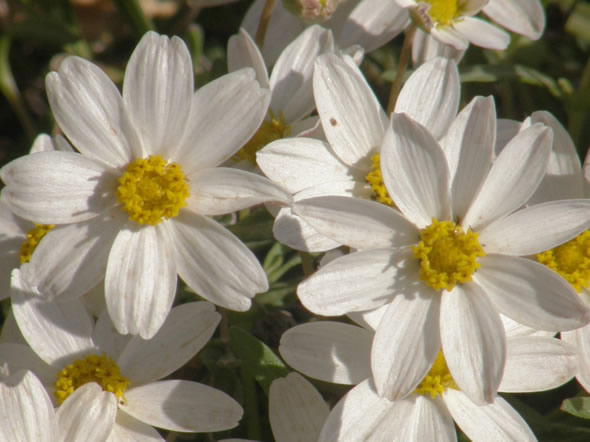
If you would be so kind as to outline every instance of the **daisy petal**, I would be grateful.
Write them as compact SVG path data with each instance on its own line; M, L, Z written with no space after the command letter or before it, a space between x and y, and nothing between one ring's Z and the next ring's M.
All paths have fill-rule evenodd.
M179 37L168 38L149 31L143 37L132 54L126 69L123 88L123 99L130 118L139 133L143 149L141 156L161 153L166 159L179 144L188 120L191 103L191 97L194 91L192 62L187 47Z
M379 394L393 401L406 397L413 391L426 375L430 369L440 348L439 324L440 296L431 289L419 284L414 289L413 293L409 291L395 296L389 307L386 311L377 329L371 352L371 366L377 389Z
M212 216L230 213L262 203L274 203L289 204L293 201L291 195L265 177L249 172L231 168L216 167L201 170L189 177L191 193L186 202L188 207L199 214Z
M459 106L460 90L459 76L456 63L444 58L438 57L427 62L414 71L408 79L401 90L395 105L394 113L405 113L415 121L426 127L435 138L439 139L448 129L456 115Z
M0 177L6 185L2 192L3 200L16 215L44 224L62 224L83 221L94 217L115 203L113 193L116 188L116 177L108 166L78 154L67 152L52 151L38 153L17 158L0 169Z
M329 413L329 407L315 388L298 373L290 373L287 377L277 379L271 383L269 394L269 420L275 440L287 442L308 441L317 441L319 435L323 425Z
M384 132L381 117L381 109L378 101L360 71L355 67L335 55L327 54L317 58L314 75L313 86L317 110L327 139L337 155L344 163L351 166L358 165L359 161L365 160L369 153L380 146Z
M478 230L522 206L534 192L545 173L552 144L552 131L541 124L536 124L520 132L512 139L495 160L482 186L467 212L461 224L464 229Z
M481 406L476 405L463 393L449 388L443 395L446 404L455 422L468 437L473 440L505 441L509 440L523 442L537 440L524 420L504 399L498 396L493 404Z
M270 108L276 111L281 110L286 122L291 122L302 118L311 113L315 107L312 83L314 66L314 62L320 54L333 52L334 45L331 31L318 25L314 25L308 28L303 32L284 49L273 68L270 80L270 88L272 92Z
M520 393L542 391L559 387L573 378L577 370L576 351L571 345L558 339L535 336L512 337L507 340L507 356L505 370L499 390L503 392L516 392Z
M151 425L173 431L196 432L209 432L225 430L236 427L243 414L241 406L233 399L221 391L196 382L179 380L166 380L152 383L127 390L125 394L127 405L119 405L122 410L133 417Z
M447 158L451 177L453 214L457 219L462 219L473 198L479 189L492 164L493 150L495 142L496 130L495 106L492 98L476 97L461 111L449 128L445 136L441 141L441 146ZM473 148L474 144L478 148Z
M503 50L507 47L510 42L510 34L503 30L491 24L484 20L474 17L463 17L463 19L459 21L455 21L453 24L454 29L461 34L473 44L477 46L490 49Z
M102 389L98 384L92 382L81 386L74 391L57 410L56 416L58 428L62 431L60 440L69 441L76 441L101 442L107 439L113 428L117 412L117 404L115 395Z
M133 337L130 335L123 335L117 332L115 327L108 313L105 308L99 316L94 328L92 338L95 345L103 351L107 353L114 361L117 361L121 353ZM104 292L102 296L104 299Z
M68 138L85 157L103 162L113 167L121 167L131 160L131 149L128 143L124 122L125 114L120 93L114 84L102 70L91 62L78 57L68 57L61 63L58 71L49 73L46 78L47 95L53 113L60 127Z
M19 269L14 269L12 283L13 288L12 295L13 313L23 335L29 344L46 363L53 364L64 358L70 360L95 349L91 338L93 325L92 320L81 302L75 300L59 303L41 301L39 297L32 296L21 280Z
M54 409L50 399L41 383L31 371L20 371L9 377L0 376L0 420L4 424L0 426L0 440L15 442L51 442L55 441L56 430Z
M107 442L165 442L164 438L153 427L138 420L128 415L124 411L120 410L117 413L115 424Z
M566 242L590 227L590 200L586 199L574 200L554 201L525 208L492 223L480 231L478 239L486 253L493 253L520 256L531 255L543 252Z
M217 305L239 311L247 311L251 303L250 299L256 294L268 290L268 282L265 274L258 260L246 246L226 229L211 219L188 211L182 211L172 224L175 238L176 256L179 276L183 279L185 283L201 296Z
M417 229L396 211L385 205L370 201L340 196L328 196L301 200L295 203L292 210L301 217L320 233L333 240L356 249L367 249L404 246L416 243L419 239Z
M570 332L561 332L561 339L573 346L577 349L578 363L578 370L576 377L578 381L586 391L590 391L590 324Z
M228 42L227 54L228 66L228 72L233 72L245 67L249 67L253 68L256 74L256 79L262 88L269 89L269 77L265 62L255 42L244 28L241 28L238 34L231 37Z
M537 0L521 0L517 1L509 0L495 0L487 3L483 8L483 12L494 21L510 31L523 35L533 40L539 39L542 34L545 27L545 13L542 4Z
M531 260L515 257L496 255L488 255L479 259L481 266L475 275L478 284L482 286L489 296L495 308L501 313L525 325L538 329L556 332L575 329L585 325L590 318L590 314L571 285L556 273L545 266Z
M85 294L103 280L108 256L112 245L119 230L126 222L118 211L110 211L85 222L56 227L46 235L37 247L28 265L22 267L23 276L30 285L37 288L40 295L49 299L58 298L62 300L77 298Z
M302 324L291 328L282 335L279 350L282 357L288 364L306 375L323 381L342 384L356 384L371 376L369 361L370 357L370 350L373 337L372 333L360 327L341 323L324 321Z
M440 320L440 327L442 350L449 370L454 380L459 387L473 402L481 405L493 402L502 377L506 355L506 342L505 332L499 316L484 290L475 283L468 283L455 287L451 292L443 291L442 298Z
M59 371L62 367L58 369L51 366L41 359L29 345L23 340L23 344L13 343L0 343L0 365L6 364L9 369L12 373L22 370L32 371L39 380L46 386L50 386L54 385Z
M330 262L306 280L298 285L297 294L303 305L314 313L327 316L335 316L345 314L353 311L368 310L378 307L390 301L396 291L402 291L407 289L407 278L396 278L397 274L405 274L408 270L416 272L418 278L417 260L410 259L412 252L408 247L399 250L383 249L376 249L356 252L339 258Z
M432 135L421 125L412 121L407 115L393 113L391 117L391 124L387 130L383 143L381 155L381 168L385 185L395 204L406 217L419 228L423 228L431 224L433 217L439 220L448 219L451 215L449 211L450 204L449 187L449 170L444 153Z
M175 259L166 230L167 224L160 224L155 226L145 226L134 229L121 230L115 239L108 258L105 280L105 294L107 308L112 321L120 334L138 334L145 339L151 339L165 321L175 296L177 281Z
M147 383L163 378L181 367L193 357L209 340L213 334L220 319L220 315L214 311L214 306L206 302L190 302L173 308L160 329L150 340L144 340L137 336L133 337L124 349L117 361L122 373L129 378L134 385L139 385Z
M185 175L190 175L200 169L216 167L237 152L250 138L260 126L267 111L271 92L260 87L254 76L254 71L249 67L220 77L201 88L193 95L186 131L178 149L173 156L175 161L182 165Z
M410 401L399 401L393 402L378 395L371 380L368 379L356 386L345 395L332 410L325 423L318 442L335 442L339 441L356 442L366 441L381 424L385 423L390 428L400 427L405 423L412 409Z
M310 187L330 181L340 181L351 178L349 172L350 168L340 161L332 151L329 145L323 141L310 138L291 138L278 140L269 144L257 153L257 163L266 176L279 184L292 193L296 193Z
M450 442L456 442L457 438L455 427L451 416L442 399L438 397L432 398L425 396L408 397L407 401L413 401L413 405L411 413L401 430L401 434L394 440L401 442L416 442L429 441ZM387 438L387 432L382 436ZM394 427L394 431L399 431Z
M448 45L452 47L458 51L463 51L467 49L469 45L469 42L463 34L457 31L451 26L446 26L442 27L434 27L430 30L430 34L436 39L444 44Z

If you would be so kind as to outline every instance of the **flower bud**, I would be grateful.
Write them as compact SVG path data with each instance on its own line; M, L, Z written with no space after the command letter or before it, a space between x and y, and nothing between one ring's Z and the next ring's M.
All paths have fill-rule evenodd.
M328 20L333 14L341 0L283 0L283 7L292 14L301 19L308 22L322 22Z

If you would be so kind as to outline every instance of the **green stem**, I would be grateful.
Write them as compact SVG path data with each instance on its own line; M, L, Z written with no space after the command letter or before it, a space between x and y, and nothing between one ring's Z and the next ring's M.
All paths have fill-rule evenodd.
M305 252L299 251L299 255L301 259L301 263L303 271L305 277L308 277L312 275L315 271L313 264L313 258L309 253Z
M410 58L412 44L416 30L416 26L412 24L408 30L407 30L404 38L397 68L396 76L391 88L387 109L387 115L389 116L393 111L402 86L403 80Z
M261 440L260 424L257 399L256 384L254 377L250 375L242 365L241 370L240 369L244 396L244 414L247 430L248 439L255 440Z
M260 49L261 47L262 49L267 29L276 0L266 0L260 19L256 33L255 41Z
M132 28L139 39L147 32L154 29L152 22L146 17L141 8L138 0L113 0L113 2L121 16L125 18Z

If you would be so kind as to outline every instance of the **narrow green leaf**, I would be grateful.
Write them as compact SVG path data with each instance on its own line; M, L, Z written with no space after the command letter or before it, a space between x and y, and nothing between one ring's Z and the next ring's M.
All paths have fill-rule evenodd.
M266 394L268 396L271 383L276 379L287 375L289 370L277 355L265 344L247 332L240 328L234 326L229 329L230 344L233 350L242 362L244 371L245 369L254 377Z
M140 38L147 32L154 29L152 22L146 17L141 8L138 0L112 0L119 13L131 27L136 35L137 38Z
M561 409L562 410L577 417L585 419L590 419L590 397L575 397L573 398L567 399L562 402Z

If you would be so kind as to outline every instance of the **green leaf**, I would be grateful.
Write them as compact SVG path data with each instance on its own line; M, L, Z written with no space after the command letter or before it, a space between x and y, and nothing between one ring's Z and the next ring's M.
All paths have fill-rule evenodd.
M276 354L267 346L262 342L247 332L240 328L234 326L229 329L230 344L233 350L242 362L244 370L247 370L256 380L268 396L271 383L278 378L285 377L290 371Z
M270 284L276 282L288 271L295 266L300 265L301 261L300 256L296 254L285 262L286 255L293 253L291 249L277 242L270 248L270 249L265 258L263 263L263 267L267 275Z
M567 399L562 402L561 409L562 410L577 417L585 419L590 419L590 397L575 397L573 398Z
M590 42L590 4L582 2L578 2L573 11L569 16L564 29L569 33L587 42Z
M139 4L138 0L112 0L119 13L131 27L136 35L137 38L141 38L146 32L155 29L152 23L145 15Z

